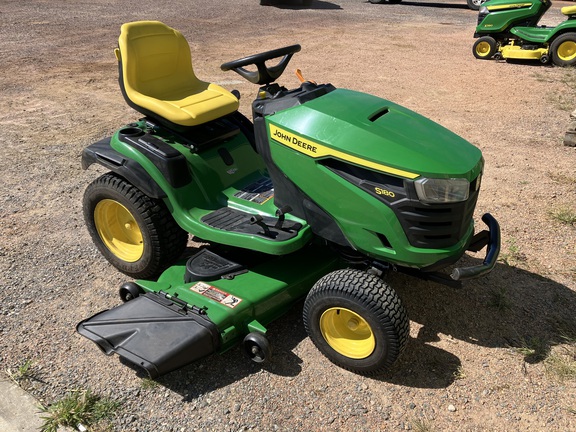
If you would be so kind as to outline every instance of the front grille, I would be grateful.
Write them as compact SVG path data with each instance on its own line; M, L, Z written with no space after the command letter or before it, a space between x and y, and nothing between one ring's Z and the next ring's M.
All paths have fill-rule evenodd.
M478 195L480 176L470 183L469 198L464 202L441 204L429 204L421 202L418 198L413 181L405 180L385 174L379 173L339 161L327 159L322 163L332 171L357 186L382 202L393 210L400 223L409 242L412 246L421 248L438 249L454 246L464 237L471 223ZM379 189L393 192L393 197L375 192ZM387 239L383 238L383 246L391 247Z
M454 246L464 237L470 225L478 196L478 191L474 190L475 181L471 185L470 195L467 201L463 202L443 204L427 204L414 199L406 199L390 204L398 218L411 245L421 248L444 248Z
M478 20L477 24L480 25L484 19L489 13L490 12L485 12L487 13L479 13L478 16Z

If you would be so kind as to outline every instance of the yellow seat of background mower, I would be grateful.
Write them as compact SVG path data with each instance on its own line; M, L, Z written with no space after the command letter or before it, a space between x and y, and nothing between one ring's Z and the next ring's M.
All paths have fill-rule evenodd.
M122 24L119 40L119 47L115 52L118 60L121 64L121 80L125 97L144 112L149 111L173 123L183 126L195 126L221 117L236 111L239 105L238 99L230 92L218 85L199 80L193 71L189 45L181 33L157 21L141 21Z
M576 13L576 6L567 6L561 8L561 13L567 16L575 15Z

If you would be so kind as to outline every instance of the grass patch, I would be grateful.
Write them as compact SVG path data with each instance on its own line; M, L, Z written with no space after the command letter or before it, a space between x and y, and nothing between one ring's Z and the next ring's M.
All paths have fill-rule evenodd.
M576 74L573 73L570 69L571 68L567 68L566 72L562 78L560 79L562 83L566 84L567 85L572 89L576 88Z
M153 389L159 386L159 383L156 381L152 379L148 378L143 378L141 381L141 386L143 390Z
M565 225L576 225L576 211L570 208L566 207L562 207L549 212L549 216L553 219Z
M574 109L574 98L576 86L576 74L574 74L570 67L565 67L563 75L559 79L560 83L564 84L564 88L560 90L560 93L551 93L547 95L548 101L558 109L564 111L572 112ZM539 81L538 77L535 78Z
M572 380L576 380L576 348L572 346L572 349L563 350L560 352L554 353L548 356L545 361L546 373L562 382Z
M492 290L490 292L490 298L488 304L489 306L497 309L498 311L503 312L507 310L511 309L511 302L508 295L506 288L502 287L501 288Z
M421 418L415 418L410 421L411 425L413 431L420 432L434 432L435 430L433 426L429 420Z
M556 347L552 353L545 359L545 366L547 374L557 379L562 382L569 380L576 380L576 330L573 324L565 323L559 323L558 330L560 337L564 342L564 344Z
M558 183L570 186L576 185L576 177L572 177L561 174L550 172L547 173L547 174L549 178Z
M453 375L454 379L459 380L465 379L467 376L462 366L458 366L457 370L453 372Z
M512 238L507 241L508 245L506 251L501 251L500 255L498 260L509 266L511 266L517 263L526 261L526 257L521 251L515 239Z
M544 74L539 72L535 72L533 76L537 81L542 82L553 83L554 81L554 80L550 78L548 74Z
M41 410L45 415L41 417L44 421L40 430L43 432L57 432L59 426L71 427L76 429L80 425L91 428L89 430L110 430L107 426L108 421L112 418L121 405L119 402L98 395L89 390L78 390L70 393L47 408L41 406Z
M533 337L528 340L522 339L521 346L513 349L516 352L524 356L524 360L528 363L537 363L542 361L547 358L550 352L549 344L537 337Z
M19 385L35 377L34 362L28 359L13 369L8 367L5 372L12 381Z
M558 109L562 111L571 112L574 110L574 100L572 95L558 94L554 95L549 95L548 98L551 103Z

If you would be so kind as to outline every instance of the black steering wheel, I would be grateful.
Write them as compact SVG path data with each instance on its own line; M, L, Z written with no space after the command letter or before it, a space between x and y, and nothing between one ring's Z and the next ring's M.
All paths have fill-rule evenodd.
M301 46L297 44L253 55L221 64L221 70L225 71L232 70L234 71L252 83L260 85L265 84L269 84L273 82L281 76L293 55L301 50ZM284 56L277 65L269 67L265 65L265 61ZM254 65L257 67L257 71L247 71L243 66Z

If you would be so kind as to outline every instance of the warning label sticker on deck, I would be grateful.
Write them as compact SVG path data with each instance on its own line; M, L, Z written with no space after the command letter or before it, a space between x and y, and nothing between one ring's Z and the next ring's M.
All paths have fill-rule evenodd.
M226 306L232 308L236 307L242 300L241 298L234 296L206 283L202 282L199 282L189 288L191 290Z

